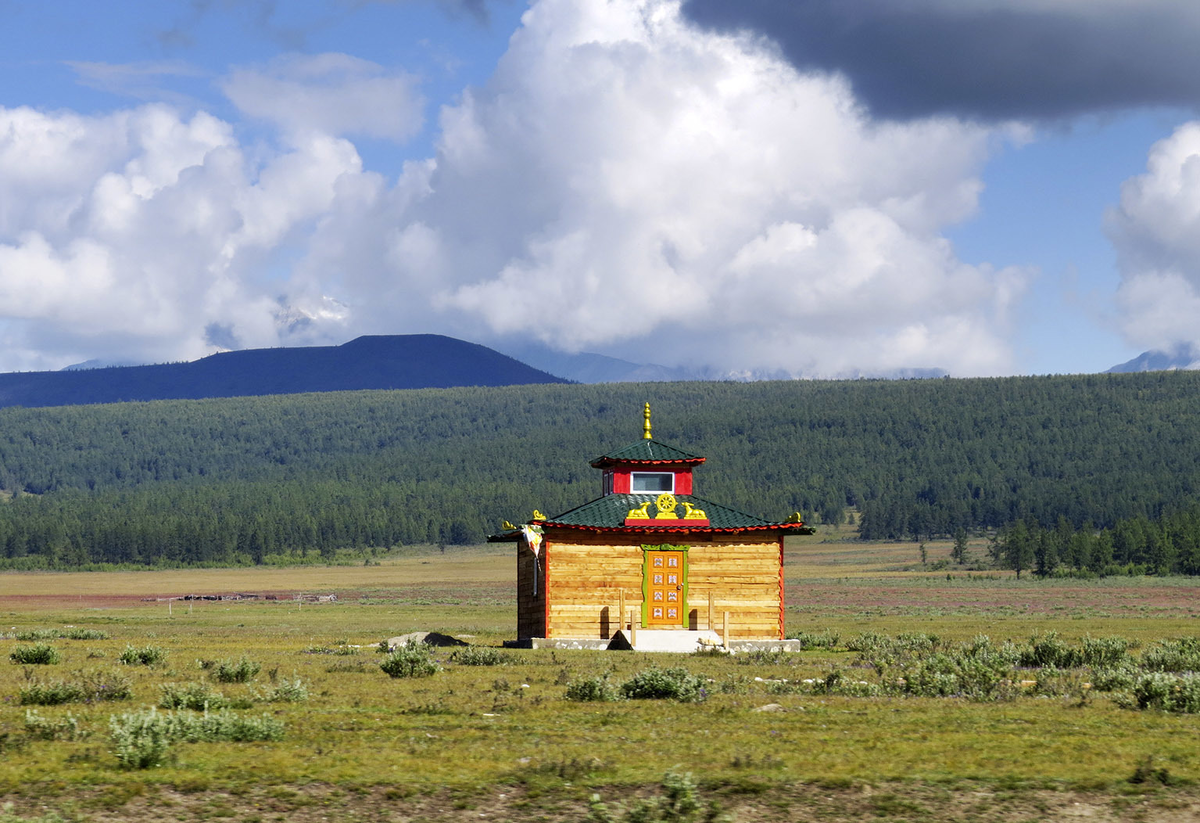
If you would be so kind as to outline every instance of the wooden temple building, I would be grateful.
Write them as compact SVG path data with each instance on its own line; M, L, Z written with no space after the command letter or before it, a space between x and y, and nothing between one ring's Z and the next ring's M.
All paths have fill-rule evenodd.
M642 440L595 458L590 465L601 472L602 496L550 518L537 511L522 527L505 522L505 531L488 539L517 543L518 641L540 638L605 640L619 631L636 636L638 630L717 633L726 645L732 640L783 640L784 634L783 538L788 534L812 534L797 514L782 522L769 521L697 497L693 472L706 459L652 439L649 406L645 404Z

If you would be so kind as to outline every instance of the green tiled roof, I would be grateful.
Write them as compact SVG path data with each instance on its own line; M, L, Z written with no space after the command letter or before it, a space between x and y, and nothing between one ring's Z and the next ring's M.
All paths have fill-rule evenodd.
M542 525L608 529L613 528L626 528L625 519L630 509L636 508L646 501L651 501L651 509L658 494L610 494L548 519ZM689 526L686 520L668 521L672 524L668 528L731 529L764 528L800 529L806 527L769 521L690 495L677 495L676 500L680 503L686 502L704 511L709 519L709 524L704 526ZM664 526L639 526L630 528L664 528Z
M695 463L703 462L705 458L683 451L651 439L643 439L625 447L601 456L591 462L592 467L600 467L614 463L647 462L676 462L683 461Z

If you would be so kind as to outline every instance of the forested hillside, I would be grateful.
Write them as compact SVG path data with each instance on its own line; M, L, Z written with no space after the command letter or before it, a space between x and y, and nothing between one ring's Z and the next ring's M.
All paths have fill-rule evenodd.
M599 474L587 461L640 437L642 402L653 403L655 438L710 458L697 472L697 494L758 515L782 518L797 509L820 521L844 517L848 505L859 509L864 537L942 534L1025 521L1104 525L1137 515L1153 518L1191 503L1200 487L1200 420L1194 412L1200 393L1200 373L1161 373L961 380L564 385L320 394L0 411L0 487L17 496L0 505L0 546L8 567L73 566L96 562L250 563L280 552L330 553L338 549L417 542L478 542L504 518L523 520L536 507L553 514L599 495Z

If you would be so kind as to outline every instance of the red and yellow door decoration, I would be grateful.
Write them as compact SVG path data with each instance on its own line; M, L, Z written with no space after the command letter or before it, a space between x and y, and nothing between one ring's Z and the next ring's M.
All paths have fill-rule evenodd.
M687 626L687 546L662 545L658 546L644 546L642 625L646 628Z

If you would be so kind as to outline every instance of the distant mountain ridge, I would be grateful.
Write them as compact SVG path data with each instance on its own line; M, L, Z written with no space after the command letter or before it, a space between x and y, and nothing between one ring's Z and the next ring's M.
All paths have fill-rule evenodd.
M1200 349L1190 343L1181 343L1169 351L1155 350L1147 351L1128 361L1110 368L1107 373L1125 373L1172 370L1190 370L1200 368Z
M13 406L37 407L170 399L193 399L375 389L445 388L468 386L494 386L569 382L488 348L446 336L423 334L360 337L339 346L256 349L219 353L191 362L155 365L78 368L67 371L0 374L0 407Z

